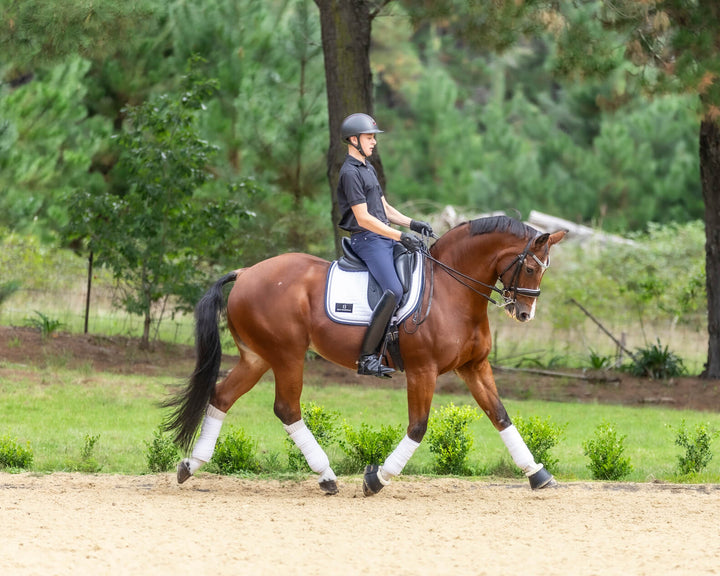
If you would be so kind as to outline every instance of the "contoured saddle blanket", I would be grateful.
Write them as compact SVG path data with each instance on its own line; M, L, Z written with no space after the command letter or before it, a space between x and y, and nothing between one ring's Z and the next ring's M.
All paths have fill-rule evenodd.
M333 261L328 272L326 291L326 312L329 318L337 323L355 325L368 325L373 310L368 299L369 284L373 283L367 270L347 270L340 267L338 261ZM416 257L414 261L409 287L402 300L400 306L393 317L392 322L398 324L411 315L417 307L422 297L424 277L424 258Z

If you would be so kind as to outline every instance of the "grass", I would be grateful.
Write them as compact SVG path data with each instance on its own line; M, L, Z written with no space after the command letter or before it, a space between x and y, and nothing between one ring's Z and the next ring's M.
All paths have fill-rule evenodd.
M147 474L147 445L165 415L158 404L175 381L169 378L104 374L58 367L44 370L4 363L0 369L0 436L9 435L24 443L29 440L34 453L33 470L39 472L82 470L82 453L88 438L99 436L92 455L102 473ZM591 480L581 443L593 436L596 427L604 421L614 422L619 433L626 436L626 453L635 467L628 481L678 481L676 470L680 449L674 444L675 432L683 420L691 430L697 423L708 423L711 429L720 429L720 414L673 410L655 407L638 408L588 404L529 401L506 401L509 415L535 416L568 426L552 453L559 461L556 475L561 480ZM354 428L365 422L374 427L385 424L406 426L407 420L406 391L375 388L307 385L302 399L336 412ZM229 411L225 426L240 426L258 442L258 457L270 474L287 474L286 434L273 413L274 390L271 379L264 379ZM485 416L469 425L476 442L467 462L477 476L487 476L508 468L509 456L497 433ZM425 441L405 468L405 474L432 474L432 456ZM720 455L716 455L705 472L683 481L720 483ZM468 395L442 394L434 397L435 408L448 403L476 405ZM334 446L328 451L332 463L340 462L344 454ZM711 447L720 451L720 440Z

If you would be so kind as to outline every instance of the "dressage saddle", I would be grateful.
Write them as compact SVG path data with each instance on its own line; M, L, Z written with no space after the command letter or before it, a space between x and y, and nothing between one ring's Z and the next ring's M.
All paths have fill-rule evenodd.
M404 304L407 298L412 279L412 272L415 266L418 254L409 252L401 244L397 243L394 248L394 260L395 268L403 289L403 297L398 304L398 308ZM361 258L351 249L350 238L343 237L341 243L343 254L338 260L338 267L343 270L352 272L367 271L367 267ZM382 295L382 291L372 275L368 273L368 303L371 309L375 309Z

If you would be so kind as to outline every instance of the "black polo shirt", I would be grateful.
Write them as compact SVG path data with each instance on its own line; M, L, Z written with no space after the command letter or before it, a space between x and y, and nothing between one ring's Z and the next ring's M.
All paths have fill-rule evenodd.
M352 233L364 230L358 223L352 211L352 206L363 203L367 203L368 213L374 216L384 223L389 224L382 201L383 193L374 168L367 159L364 164L348 153L341 168L336 192L339 210L341 216L339 227Z

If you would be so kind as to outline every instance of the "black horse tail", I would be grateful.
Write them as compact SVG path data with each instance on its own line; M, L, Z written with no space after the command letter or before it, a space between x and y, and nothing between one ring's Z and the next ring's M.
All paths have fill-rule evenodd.
M185 453L189 450L198 427L212 396L219 374L222 356L222 350L219 331L219 316L225 308L225 300L222 286L237 279L237 272L233 271L219 279L206 293L197 304L195 310L195 332L196 366L185 387L163 404L167 408L174 408L161 427L166 431L175 433L174 441Z

